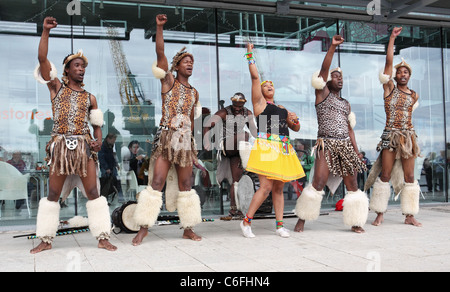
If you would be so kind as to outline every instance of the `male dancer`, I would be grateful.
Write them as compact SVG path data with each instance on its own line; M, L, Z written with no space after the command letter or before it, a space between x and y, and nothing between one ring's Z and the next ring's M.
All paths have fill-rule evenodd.
M52 242L58 229L60 207L58 200L61 194L64 184L75 176L79 176L87 196L89 200L86 205L89 221L90 232L98 239L98 247L113 251L118 249L109 242L111 226L109 208L105 197L100 197L97 184L97 152L101 149L103 114L98 108L95 96L83 89L83 80L88 60L81 52L67 56L63 62L63 83L58 79L56 70L53 64L47 59L49 34L51 29L57 26L56 18L46 17L43 24L43 30L39 46L38 56L39 64L35 71L35 76L37 80L48 86L51 98L54 124L51 139L46 148L48 165L50 166L49 187L49 196L40 200L37 218L36 235L43 241L30 252L34 254L52 248ZM95 139L91 137L88 120L93 127Z
M294 230L301 233L304 229L305 220L316 220L319 216L322 199L324 194L323 190L328 180L330 175L341 177L348 191L345 197L343 214L344 224L351 226L351 230L357 233L364 233L363 227L368 217L368 199L366 194L358 189L357 178L357 173L365 170L365 166L359 153L351 123L351 107L348 101L340 97L340 93L343 86L343 76L340 68L333 69L329 76L329 70L336 47L343 43L345 39L337 35L332 38L332 43L324 59L320 73L313 75L312 85L316 88L316 99L315 103L319 128L316 149L316 155L313 182L304 189L296 204L296 214L299 218Z
M417 141L417 137L412 124L412 112L417 105L419 97L417 93L407 87L413 69L404 60L393 68L394 46L396 37L401 33L402 27L395 27L392 31L388 47L384 71L380 75L380 81L383 85L386 117L386 125L376 150L381 152L369 175L365 188L367 191L373 183L373 193L370 202L370 209L376 212L377 216L372 225L377 226L383 222L383 213L386 212L391 191L389 182L391 178L396 193L401 195L401 205L402 213L406 216L405 223L416 226L423 226L413 217L419 212L419 201L420 187L414 177L415 158L419 157L420 151ZM402 181L393 180L397 176ZM395 168L395 164L400 165ZM393 81L396 80L396 86Z
M148 230L157 220L162 204L162 191L170 168L174 163L178 179L179 194L175 201L181 224L184 230L183 238L200 241L201 237L194 233L193 227L201 222L201 208L199 196L192 188L191 181L193 162L197 162L197 152L195 143L192 135L194 115L194 107L198 102L199 96L197 90L189 84L189 78L192 74L194 59L193 55L184 51L184 47L173 59L170 71L164 48L163 28L168 19L166 15L157 15L156 47L157 61L153 68L153 74L161 80L162 116L159 129L154 140L152 154L150 168L154 164L154 168L149 170L149 186L139 194L138 203L135 210L134 219L141 228L131 243L136 246L141 244L144 237L148 235ZM166 206L168 203L168 194L166 190ZM178 72L176 77L171 73L174 71ZM154 173L150 180L150 172Z
M231 97L232 105L226 107L216 112L208 121L204 130L205 149L211 150L210 139L211 134L210 130L216 126L221 128L215 129L218 134L216 140L217 146L220 151L220 155L218 167L218 178L219 184L222 179L227 178L232 187L230 193L230 209L229 213L231 216L242 215L237 209L235 197L236 195L234 186L238 183L242 176L244 170L240 154L239 147L240 141L249 141L249 133L244 131L246 124L250 130L253 137L257 136L256 126L254 121L253 114L249 109L245 107L246 99L243 93L238 92ZM224 169L226 167L229 169Z

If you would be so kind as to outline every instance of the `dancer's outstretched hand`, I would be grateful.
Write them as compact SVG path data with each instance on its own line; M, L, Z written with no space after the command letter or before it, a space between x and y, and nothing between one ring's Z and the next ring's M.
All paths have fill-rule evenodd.
M401 31L402 31L402 27L394 27L393 31L392 32L391 36L396 37L399 35L400 35Z
M156 16L156 21L157 25L164 25L166 24L168 20L167 15L163 14L160 14Z
M339 35L335 35L332 40L332 45L337 46L343 43L344 42L344 38L343 37Z
M57 27L57 23L56 18L52 17L46 17L44 20L43 24L43 28L47 30L49 30Z
M247 45L247 50L248 52L252 52L254 48L254 45L252 43L248 42Z

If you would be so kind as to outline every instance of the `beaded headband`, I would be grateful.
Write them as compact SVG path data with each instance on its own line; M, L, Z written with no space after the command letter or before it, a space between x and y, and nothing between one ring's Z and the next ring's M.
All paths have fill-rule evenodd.
M171 65L170 72L172 72L176 69L175 68L183 58L187 56L191 57L194 62L194 56L186 51L186 47L183 47L173 58Z
M233 101L240 102L245 102L247 101L244 95L242 94L238 94L239 93L235 94L233 97L229 98Z
M396 70L401 67L404 67L408 69L410 73L410 75L412 74L412 70L411 66L407 63L406 63L404 59L402 57L402 62L396 65L395 64L395 68Z
M63 63L63 75L62 79L64 83L68 84L68 79L67 74L65 70L68 63L75 59L79 58L83 59L85 63L85 67L89 66L88 65L88 60L83 54L83 50L79 49L77 53L75 54L70 54L64 58ZM80 84L83 86L84 86L84 84Z
M267 80L265 82L264 80L261 84L262 87L265 83L270 83L274 88L274 84L273 81Z

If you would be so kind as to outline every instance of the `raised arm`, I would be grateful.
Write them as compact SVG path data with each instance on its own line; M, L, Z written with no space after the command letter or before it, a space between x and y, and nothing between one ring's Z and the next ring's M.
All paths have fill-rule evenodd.
M254 61L250 60L249 61L249 69L252 85L252 100L253 108L255 116L258 116L264 109L266 105L266 103L263 95L261 89L261 81L260 79L258 70ZM248 42L247 47L247 58L248 58L253 55L248 55L249 54L253 54L254 45Z
M341 35L335 35L332 39L332 43L329 49L328 50L321 67L319 75L327 83L330 68L336 48L345 41L344 40ZM329 92L329 90L327 86L326 86L321 90L316 90L316 104L320 103L322 101L328 96Z
M40 41L38 51L38 59L40 66L40 71L42 78L46 81L48 81L47 85L50 91L52 99L55 96L61 85L59 80L55 77L54 80L51 80L51 63L47 58L48 52L49 34L51 29L56 27L57 25L56 19L52 17L45 17L43 24L43 30Z
M157 26L156 33L156 38L155 36L156 41L157 67L167 72L169 70L169 66L167 58L165 55L165 48L163 32L164 25L167 23L167 16L164 14L160 14L156 16L156 22ZM165 92L171 89L166 87L171 85L173 82L173 76L171 73L167 73L165 78L161 80L163 86L162 91Z
M394 49L395 41L397 37L401 32L402 31L402 27L395 27L392 32L390 37L386 55L386 61L385 65L384 74L390 76L390 77L394 77L396 76L391 76L393 73L393 69ZM393 89L395 85L392 81L390 81L382 85L385 91L385 96L387 96Z

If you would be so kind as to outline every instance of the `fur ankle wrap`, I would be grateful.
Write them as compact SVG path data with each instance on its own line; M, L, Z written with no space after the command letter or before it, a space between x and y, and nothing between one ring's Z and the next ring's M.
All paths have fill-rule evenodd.
M389 182L384 182L379 178L378 177L373 185L372 196L371 196L369 208L372 210L377 213L385 213L387 210L389 199L391 194L391 190Z
M97 240L106 239L110 239L110 233L112 226L109 208L106 198L101 195L98 199L90 200L86 203L86 207L88 216L89 228L91 233Z
M134 215L134 219L137 225L144 227L150 227L154 225L158 218L161 209L162 203L162 192L157 191L152 189L151 186L146 186L148 187L139 193L139 197L137 201L137 204Z
M345 225L354 227L352 226L362 227L366 223L368 216L369 205L369 201L366 194L360 190L356 191L349 191L346 195L344 199L343 206L343 220Z
M187 229L192 228L196 225L202 222L201 213L201 205L199 197L196 191L193 189L189 191L181 191L178 196L177 206L178 214L180 219L180 223L183 229Z
M403 214L406 215L416 215L419 211L420 188L416 180L414 183L405 183L400 195L401 197L401 209Z
M59 223L60 207L59 203L50 201L45 197L39 201L39 207L37 215L36 232L36 236L43 241L47 243L52 243L53 238L55 237L58 230Z
M296 216L303 220L308 221L316 220L319 217L322 199L323 199L324 191L318 191L310 184L304 189L300 196L297 200L296 204L295 211Z

